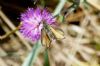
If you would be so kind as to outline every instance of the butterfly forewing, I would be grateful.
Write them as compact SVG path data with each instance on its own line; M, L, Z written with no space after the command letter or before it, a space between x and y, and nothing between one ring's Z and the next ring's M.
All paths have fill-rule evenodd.
M58 29L55 30L55 29L50 26L49 25L50 30L57 40L65 38L64 36L64 32L62 30Z
M42 33L41 37L41 41L43 46L50 47L51 43L51 41L48 35L44 29L42 29L41 33L42 31L41 35Z

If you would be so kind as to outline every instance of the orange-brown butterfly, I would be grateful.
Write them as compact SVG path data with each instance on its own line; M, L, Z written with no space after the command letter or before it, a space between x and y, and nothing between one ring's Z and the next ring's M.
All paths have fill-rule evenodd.
M41 34L41 41L43 46L50 47L51 45L51 43L52 39L56 39L59 40L64 38L64 32L59 29L55 29L49 25L48 25L45 23L43 23L43 28L41 32L42 36Z

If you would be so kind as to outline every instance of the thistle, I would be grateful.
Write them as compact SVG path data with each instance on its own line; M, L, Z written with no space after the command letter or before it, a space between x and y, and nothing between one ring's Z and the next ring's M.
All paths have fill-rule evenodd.
M57 33L56 30L54 30L51 26L55 25L56 20L52 15L52 14L45 9L44 10L40 8L35 8L37 9L32 8L28 8L28 10L27 10L23 13L21 15L21 20L22 24L20 28L20 32L26 37L31 39L32 41L36 41L40 39L40 38L43 39L44 39L45 36L45 39L46 40L42 40L43 44L42 42L43 46L46 42L46 46L50 47L49 46L51 45L48 45L52 42L50 40L49 42L51 35L55 35L55 37L59 38L59 37L63 38L63 36L58 33L57 34L58 30L57 29ZM44 36L40 36L43 34ZM49 33L49 34L46 33L50 32ZM45 32L42 32L43 31Z

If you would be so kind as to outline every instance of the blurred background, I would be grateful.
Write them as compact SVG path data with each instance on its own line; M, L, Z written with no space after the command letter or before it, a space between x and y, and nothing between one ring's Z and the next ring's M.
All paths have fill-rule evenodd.
M69 7L73 4L75 0L66 0L61 10L59 15L57 17L57 22L61 25L58 27L64 31L64 33L65 39L60 40L52 43L53 46L48 50L48 60L49 60L47 65L45 65L45 47L42 47L34 63L32 64L35 66L100 66L100 0L80 0L79 7L78 7L75 9L71 11ZM49 11L53 13L59 4L60 3L64 1L65 0L0 0L0 34L1 36L12 31L13 30L19 25L20 21L20 14L25 11L28 7L32 7L34 8L38 6L41 7L46 7ZM32 51L32 47L33 47L35 43L31 41L26 39L21 35L19 31L16 31L15 33L6 38L2 40L0 40L0 66L21 66L28 54ZM67 12L68 15L64 18L62 17L65 16L65 12ZM36 2L35 4L33 3ZM59 6L58 8L60 8ZM73 9L73 7L71 8Z

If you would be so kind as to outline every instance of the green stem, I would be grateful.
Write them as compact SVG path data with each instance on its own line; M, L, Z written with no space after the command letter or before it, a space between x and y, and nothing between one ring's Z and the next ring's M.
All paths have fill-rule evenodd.
M57 6L54 11L53 16L57 16L61 11L66 2L66 0L60 0L59 4Z
M36 45L35 43L31 52L25 60L23 64L21 65L24 66L32 66L32 65L35 61L35 60L37 57L41 48L41 40L37 41Z
M48 54L48 49L46 49L44 55L44 66L50 66Z

